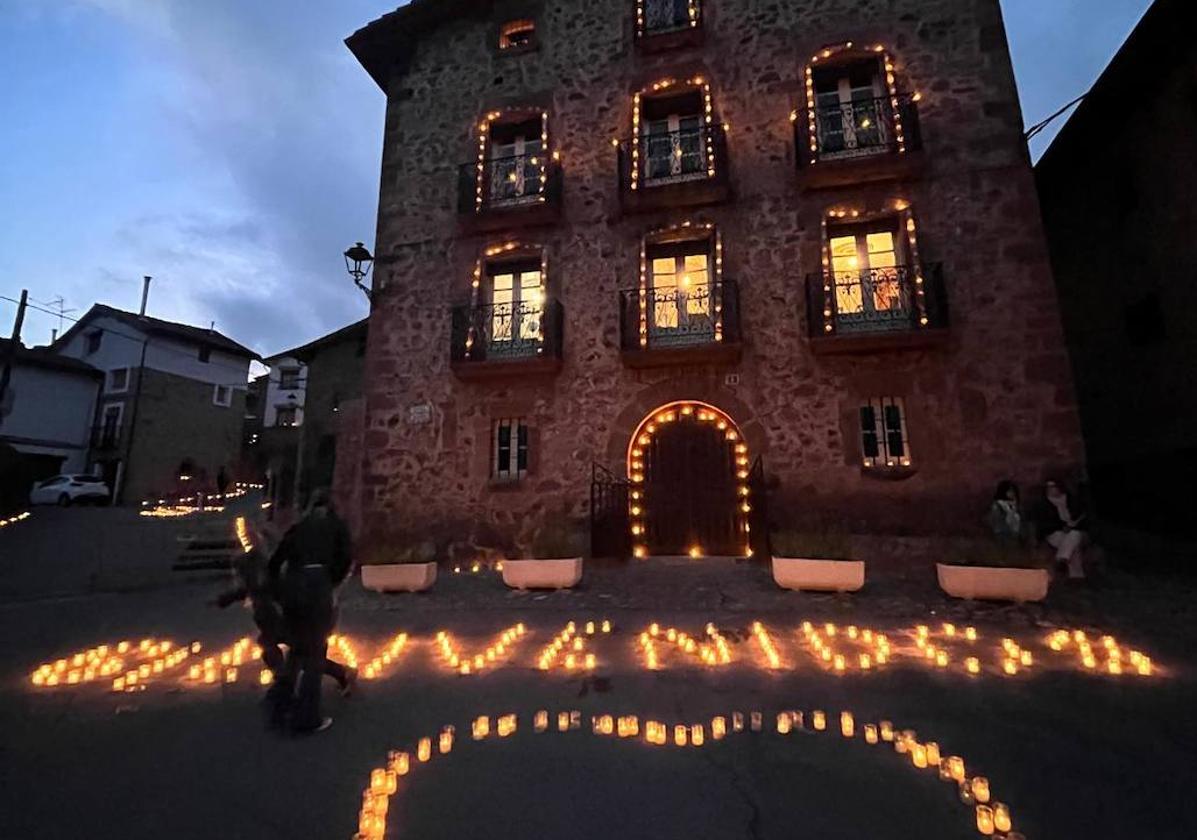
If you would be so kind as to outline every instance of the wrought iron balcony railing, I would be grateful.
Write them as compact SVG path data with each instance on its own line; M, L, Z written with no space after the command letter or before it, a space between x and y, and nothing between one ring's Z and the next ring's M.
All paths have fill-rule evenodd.
M922 143L917 101L913 96L903 94L896 97L857 100L828 107L817 107L794 120L798 166L822 161L851 159L921 149Z
M90 445L92 449L98 451L118 449L121 441L121 424L105 424L91 428Z
M463 164L459 167L458 190L459 212L463 215L474 215L491 211L513 210L518 208L560 204L562 185L561 166L546 152L536 152Z
M661 186L691 182L711 182L726 183L728 163L726 134L720 123L687 129L644 134L619 143L619 183L622 191L652 190Z
M523 302L454 307L452 311L451 338L451 361L456 364L503 361L514 362L542 359L560 359L562 350L563 308L559 301L551 299L542 303L527 301Z
M741 340L738 286L734 280L723 278L719 283L695 285L687 288L658 288L625 290L620 293L621 349L626 352L738 344Z
M914 332L930 329L943 329L949 325L941 264L902 266L825 274L809 274L806 281L808 327L811 338L884 333Z

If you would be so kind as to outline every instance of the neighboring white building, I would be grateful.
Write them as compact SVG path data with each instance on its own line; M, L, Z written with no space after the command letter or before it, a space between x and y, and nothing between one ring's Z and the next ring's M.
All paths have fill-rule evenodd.
M17 343L9 384L0 407L0 448L11 447L20 457L0 471L11 474L0 479L5 485L12 483L20 494L26 493L32 481L62 472L85 472L88 466L88 453L97 396L104 377L103 373L85 362L60 356L44 348L27 348ZM11 348L10 340L0 339L0 359L4 359Z
M265 399L262 408L262 424L264 428L289 427L302 426L306 392L307 369L305 364L294 356L283 355L266 358L262 361L270 367L265 390Z
M239 462L250 362L258 356L251 350L213 330L176 323L96 304L52 346L62 356L81 360L103 372L104 380L95 415L96 438L93 442L91 463L113 486L117 500L132 502L206 483L210 486L222 470L229 477Z

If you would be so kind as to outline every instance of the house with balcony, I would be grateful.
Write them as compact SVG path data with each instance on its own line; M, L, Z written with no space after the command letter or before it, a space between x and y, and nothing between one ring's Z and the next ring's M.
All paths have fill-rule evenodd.
M359 500L364 530L421 532L451 546L509 550L546 523L566 517L589 521L596 555L762 555L771 529L833 528L874 534L943 534L974 529L996 482L1008 477L1030 486L1050 473L1073 474L1082 462L1076 407L999 1L896 0L866 17L852 0L776 3L767 27L746 0L496 0L447 4L415 0L354 33L346 42L387 99L370 337L367 350Z
M83 362L102 373L102 381L93 420L88 471L103 476L116 503L137 504L146 499L172 493L187 493L199 485L212 487L222 467L231 478L239 457L251 360L258 354L217 331L169 321L96 303L50 347L58 356Z

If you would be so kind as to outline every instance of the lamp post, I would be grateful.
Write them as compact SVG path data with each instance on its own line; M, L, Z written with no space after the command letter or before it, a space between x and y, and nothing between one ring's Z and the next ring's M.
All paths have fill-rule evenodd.
M344 256L347 271L352 278L355 285L360 288L367 298L371 300L371 289L362 282L369 275L374 259L368 249L359 241L345 251Z

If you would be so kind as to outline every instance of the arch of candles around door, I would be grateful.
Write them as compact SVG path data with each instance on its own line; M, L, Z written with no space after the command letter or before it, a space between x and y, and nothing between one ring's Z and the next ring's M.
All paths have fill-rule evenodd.
M558 711L538 710L530 717L534 735L587 731L597 737L612 737L653 747L702 748L738 735L772 733L785 738L802 731L820 737L838 731L840 741L862 740L870 746L889 747L917 772L934 773L951 788L960 802L970 810L970 817L979 835L1015 840L1026 840L1022 834L1014 830L1010 806L996 800L994 788L987 777L969 774L972 765L959 755L945 755L938 741L920 739L916 731L898 728L892 721L858 722L853 712L828 713L820 709L806 711L786 708L775 713L735 711L699 722L669 724L656 720L642 720L636 715L592 714L586 728L580 710ZM358 815L358 828L350 840L385 840L391 798L400 791L400 779L409 775L415 767L451 754L457 741L457 727L445 724L436 735L419 738L413 751L391 750L384 764L371 770ZM470 722L471 741L479 742L491 739L505 740L521 731L520 715L508 712L497 716L479 715ZM526 732L528 719L521 721Z
M648 557L648 547L645 543L648 511L645 486L644 459L645 450L660 427L692 417L703 423L712 423L734 448L737 501L736 519L738 531L745 541L745 553L751 557L751 550L747 543L750 531L749 514L752 510L748 480L750 471L749 448L735 421L724 411L704 402L686 400L667 403L650 412L640 423L629 442L627 458L627 472L631 488L629 495L629 524L632 540L634 558ZM689 551L692 557L702 556L701 547L695 546Z

